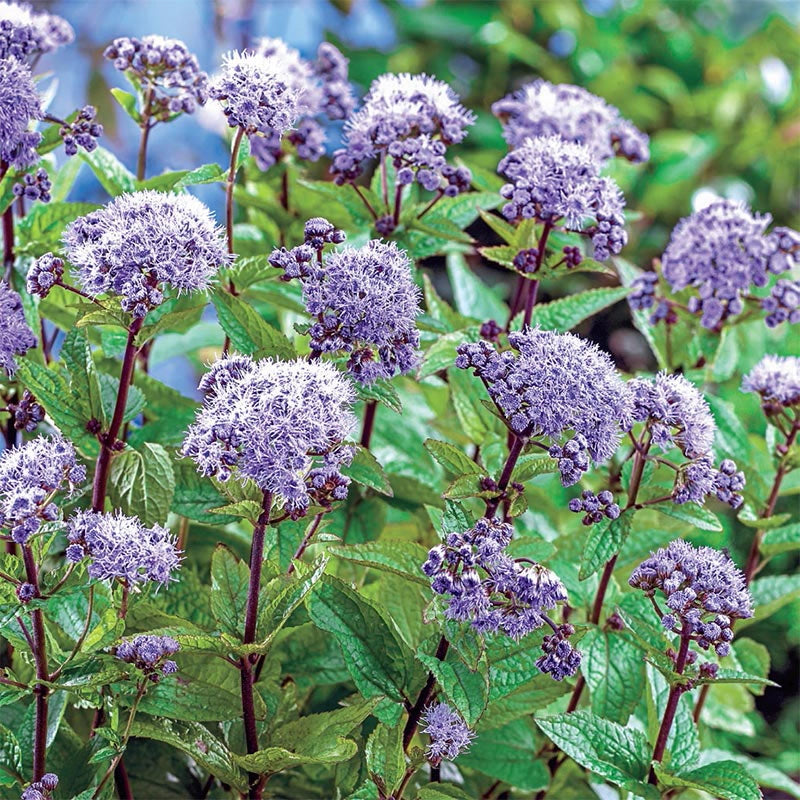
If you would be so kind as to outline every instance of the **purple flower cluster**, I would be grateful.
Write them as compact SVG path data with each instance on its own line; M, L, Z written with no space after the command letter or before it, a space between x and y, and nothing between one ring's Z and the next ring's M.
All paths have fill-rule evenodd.
M176 548L176 541L168 529L157 525L147 529L137 517L89 511L77 511L68 522L68 546L65 554L68 561L79 562L86 558L91 559L87 571L89 576L97 580L123 580L129 584L139 584L151 582L165 585L174 579L172 573L180 566L180 553Z
M501 194L507 201L501 210L506 220L534 219L555 225L559 224L567 230L582 232L592 240L594 259L603 260L620 253L627 241L623 213L625 202L621 190L611 178L599 176L603 164L586 146L567 141L557 136L547 136L526 140L517 148L508 153L499 163L497 171L509 181L501 188Z
M0 279L0 368L10 376L15 372L16 368L15 356L22 356L31 348L36 347L37 339L26 322L20 297L5 282Z
M326 137L318 118L324 116L331 120L344 119L352 110L355 104L351 86L348 81L348 61L335 46L323 42L319 47L316 62L310 62L303 59L298 52L279 39L263 38L256 41L255 50L261 56L279 58L284 64L284 78L297 93L297 115L300 119L287 136L300 158L314 162L324 154ZM251 152L260 168L267 170L282 157L281 136L284 131L274 130L270 133L263 129L260 136L251 137Z
M273 253L269 262L286 270L286 278L299 277L303 284L303 295L307 312L316 320L309 330L311 351L315 353L348 352L347 368L355 380L364 384L410 371L418 362L419 333L414 321L419 313L420 292L411 277L411 264L406 254L393 243L372 240L360 248L345 247L322 258L321 249L327 239L317 232L334 229L325 219L313 219L306 225L306 243L289 251L282 249Z
M562 445L552 445L548 451L549 456L557 460L559 472L561 477L562 485L566 487L574 485L590 467L591 460L588 451L588 442L580 432L567 441Z
M0 527L8 528L14 541L23 544L41 528L42 523L57 520L59 507L53 502L53 494L64 489L65 482L69 491L86 479L86 468L77 462L75 450L70 442L58 436L47 437L39 436L23 445L3 451L0 455Z
M235 51L224 56L222 70L210 80L209 95L221 103L229 126L242 128L247 135L259 134L269 138L277 132L280 136L293 125L298 115L299 93L291 78L291 71L285 57L277 54L268 57L254 52L240 52Z
M792 324L800 323L800 281L784 279L779 279L772 288L769 296L760 301L762 309L768 312L765 318L765 322L768 327L773 328L785 322Z
M582 435L566 455L571 458L584 448L595 463L610 458L618 446L622 426L629 425L631 410L630 396L609 356L592 343L570 333L563 334L529 328L509 334L509 343L514 350L499 353L486 340L459 346L456 366L463 369L471 368L487 385L490 395L516 435L526 437L544 437L556 444L566 432ZM581 470L581 459L569 472Z
M54 286L62 283L64 272L64 263L62 259L49 252L40 257L30 265L26 280L26 287L29 294L37 295L44 299Z
M709 547L696 548L684 540L677 540L654 553L634 570L629 580L631 587L642 589L648 597L655 599L656 590L664 594L667 609L664 613L655 602L663 626L668 630L690 636L703 649L714 648L718 656L723 657L729 654L733 637L732 624L734 620L753 617L752 600L743 574L725 553Z
M303 516L317 491L334 481L334 499L345 499L349 480L339 474L341 466L352 458L352 448L341 444L354 427L355 419L351 411L354 395L352 385L332 364L319 361L255 361L245 356L232 356L216 362L199 384L207 399L184 440L183 454L194 459L201 473L225 482L233 473L241 482L251 478L262 490L275 493L293 516Z
M53 791L58 787L59 779L57 775L53 773L45 773L39 780L31 783L20 795L20 800L51 800Z
M615 502L612 492L605 490L596 495L591 490L587 489L582 492L582 497L571 499L568 506L570 511L584 514L582 521L584 525L591 525L600 522L604 519L614 520L620 516L621 511L619 505Z
M637 277L631 284L631 291L627 299L632 311L646 310L655 307L649 318L650 325L655 325L663 319L670 325L676 323L678 319L677 315L671 303L664 298L658 298L656 295L658 276L656 272L645 272Z
M753 287L766 286L770 273L779 274L796 266L800 249L800 234L787 228L775 228L769 233L765 232L772 218L768 215L754 214L742 204L722 199L681 220L674 229L662 259L663 275L675 293L690 287L698 292L689 298L688 309L701 315L701 325L713 330L727 319L740 313L744 307L744 299ZM773 315L780 306L777 302L774 309L767 308ZM769 318L777 324L778 315Z
M35 149L41 142L41 133L29 130L31 122L42 119L43 114L38 94L29 68L25 63L14 58L0 59L0 161L4 161L17 169L25 169L38 161L39 156Z
M758 362L744 378L742 382L742 390L746 392L753 392L760 395L764 410L769 414L780 413L782 409L800 404L800 358L792 356L785 357L770 355L766 355Z
M165 121L180 113L193 113L198 105L203 106L208 98L208 75L200 69L197 58L182 41L158 35L147 35L140 38L124 37L115 39L104 51L104 57L112 61L117 69L124 72L149 100L148 114L156 120Z
M170 636L146 635L139 635L130 640L122 641L114 650L114 654L118 659L131 664L144 673L147 678L153 682L158 682L164 677L175 673L178 668L176 662L167 658L180 651L180 644Z
M585 145L599 159L604 161L618 155L636 163L649 160L649 141L647 135L638 130L632 123L622 117L618 109L581 87L568 84L553 84L540 78L492 104L492 113L503 122L504 137L511 148L517 148L528 138L556 135L565 140Z
M430 736L430 742L426 752L428 759L432 765L437 766L443 759L454 760L461 753L467 750L475 735L458 713L448 705L440 702L428 706L421 717L422 731Z
M218 269L229 262L222 230L216 225L208 208L194 196L161 193L154 191L141 191L119 196L104 207L77 219L69 225L63 237L69 261L79 268L80 280L86 292L92 296L113 293L122 297L122 309L139 318L164 301L164 283L181 294L205 289ZM45 266L53 267L52 254L47 254L36 264L34 275L40 276Z
M30 4L21 2L0 2L0 59L34 57L51 51L74 40L74 31L65 19L45 11L36 11Z
M64 123L59 130L59 134L63 140L66 156L75 156L80 147L87 152L91 152L97 148L97 141L103 134L103 125L96 121L97 109L91 105L87 105L79 110L74 121L70 123Z
M471 176L465 168L459 170L448 165L445 158L448 146L463 141L468 127L475 123L475 115L460 104L458 97L447 84L428 75L394 74L389 73L375 78L364 100L363 107L349 118L345 127L345 146L334 153L331 169L338 184L355 181L368 161L379 157L390 158L395 168L398 182L402 185L416 181L428 191L440 190L451 197L468 188Z
M570 642L568 637L575 633L575 627L568 623L554 626L553 633L546 635L543 640L542 649L545 654L536 660L536 666L541 672L549 674L555 681L560 681L575 674L580 666L581 660L581 654Z
M9 402L9 407L14 413L14 428L17 430L23 430L29 433L33 432L36 428L38 424L44 420L45 412L43 407L37 402L35 397L29 390L25 389L21 398L16 404Z
M13 192L16 197L24 197L32 201L39 201L46 203L50 201L51 197L50 190L52 186L49 176L46 170L42 168L38 168L35 173L28 173L23 176L23 180L14 184L12 188Z

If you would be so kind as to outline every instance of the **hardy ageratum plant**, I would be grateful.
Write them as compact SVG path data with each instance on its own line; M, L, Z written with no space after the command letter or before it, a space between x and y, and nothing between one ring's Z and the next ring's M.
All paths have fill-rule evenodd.
M286 136L287 141L294 146L298 158L314 162L324 155L326 135L318 119L324 116L331 120L341 120L349 115L356 103L348 79L348 61L335 46L328 43L320 44L315 62L305 61L297 51L279 39L263 38L256 41L254 49L257 54L280 59L284 64L284 77L297 92L297 124ZM251 152L261 170L268 170L283 157L282 138L284 131L273 128L272 135L262 128L259 135L250 137Z
M492 105L492 112L503 122L503 134L510 147L515 149L521 146L526 139L556 135L566 140L584 145L602 161L618 155L633 162L643 162L649 159L649 138L630 122L622 117L618 109L581 87L567 84L553 84L541 79L537 79Z
M22 356L30 349L37 346L37 340L26 322L20 297L4 282L0 280L0 368L9 376L13 375L16 369L16 363L15 356Z

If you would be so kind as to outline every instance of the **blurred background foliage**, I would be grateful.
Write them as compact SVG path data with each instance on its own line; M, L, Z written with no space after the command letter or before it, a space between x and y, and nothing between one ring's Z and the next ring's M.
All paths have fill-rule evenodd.
M333 40L351 58L351 77L361 96L373 78L386 71L428 72L451 83L479 120L459 151L467 162L493 171L505 150L499 124L490 113L491 103L535 77L578 84L605 98L651 136L652 160L641 168L616 159L610 168L623 188L632 213L626 259L645 269L662 251L677 219L721 196L747 201L755 210L772 214L777 224L800 227L800 4L795 0L505 0L483 2L371 0L64 0L38 3L68 18L77 32L77 43L42 62L60 82L57 113L88 101L98 106L107 134L105 145L130 166L135 158L138 132L116 105L107 90L125 81L101 55L111 38L156 33L183 39L197 54L202 66L212 73L223 52L265 35L281 37L310 57L321 39ZM774 679L783 685L756 699L763 718L742 706L739 714L706 731L709 746L725 746L733 736L751 753L764 755L789 773L799 774L800 704L797 693L800 603L794 602L747 632L770 648ZM217 115L204 111L153 131L149 174L227 160L227 148ZM654 368L643 339L632 327L626 303L621 303L584 325L579 332L603 343L627 369ZM737 373L747 370L764 351L800 352L797 335L770 339L761 323L741 329ZM708 391L729 397L746 431L763 438L764 421L755 398L738 393L738 375ZM729 547L741 564L753 532L728 519L725 536L692 537L695 542ZM85 168L74 193L83 200L104 200L103 191ZM545 299L585 288L586 277L571 276L555 286L544 285ZM172 360L159 377L186 390L195 380ZM491 284L503 284L511 275L476 259L471 264ZM797 557L783 554L769 563L766 574L791 572ZM219 211L223 202L220 187L201 187L203 199ZM798 480L783 510L797 510ZM320 179L327 174L324 161L311 168ZM434 277L442 278L435 261L428 265ZM329 132L334 147L341 132ZM479 239L487 231L469 229ZM445 277L439 290L448 293Z

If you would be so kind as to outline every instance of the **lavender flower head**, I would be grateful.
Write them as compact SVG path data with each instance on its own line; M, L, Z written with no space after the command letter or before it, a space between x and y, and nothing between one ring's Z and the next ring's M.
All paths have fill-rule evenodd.
M224 56L222 70L210 80L209 95L221 103L230 127L241 127L247 135L261 134L269 138L277 131L281 136L293 125L298 115L299 94L291 79L291 68L284 55L278 54L267 56L248 51L240 52L234 51Z
M682 540L677 540L654 553L634 570L629 580L631 587L642 589L648 597L655 599L657 591L664 595L667 608L665 612L658 610L662 617L662 624L667 630L689 635L703 650L713 647L720 658L728 655L733 637L732 624L734 620L753 617L752 599L747 588L744 575L724 552L708 547L697 548Z
M297 115L299 119L293 130L288 133L287 139L294 146L299 157L311 161L316 161L324 154L326 137L318 118L325 116L332 120L345 118L352 110L355 104L351 86L348 81L348 60L332 45L324 42L319 46L317 60L313 62L303 59L298 52L279 39L263 38L255 42L255 53L268 58L277 57L285 64L283 77L297 94ZM261 170L267 170L282 157L281 138L283 131L277 130L270 132L262 130L261 135L251 137L251 152Z
M367 161L380 157L391 158L401 185L416 181L428 191L441 190L451 196L467 189L472 176L448 167L445 158L448 145L463 141L468 127L475 123L475 115L460 104L458 97L447 84L428 75L394 74L389 73L375 78L364 100L363 107L349 118L345 126L345 146L334 153L331 169L337 183L353 182L361 173Z
M0 527L8 528L14 541L24 544L30 536L38 532L43 522L55 521L58 516L58 508L51 498L52 493L59 491L71 491L87 477L85 467L78 463L73 445L58 435L49 437L40 436L20 446L3 451L0 455Z
M14 58L2 58L0 62L0 160L20 170L25 169L38 161L39 156L35 149L41 141L41 133L29 130L31 122L42 119L43 114L39 97L29 68L25 63Z
M761 397L763 406L767 413L778 413L784 408L800 405L800 358L792 356L785 357L770 355L766 355L758 362L744 378L742 382L742 391L758 393Z
M355 393L347 379L330 363L304 360L289 361L253 360L245 356L232 356L216 362L200 382L200 389L206 393L206 399L184 441L183 454L194 459L201 474L225 481L233 474L241 481L252 479L262 490L275 493L293 516L302 516L318 493L334 482L333 499L340 500L346 497L349 480L339 474L339 468L353 456L352 448L341 445L356 424L351 409Z
M67 560L74 563L89 557L88 575L97 580L123 580L130 584L157 583L165 585L174 579L173 572L180 566L180 553L176 548L176 541L168 529L157 525L147 529L137 517L125 516L119 512L115 514L89 511L77 511L69 521L67 536L69 543L66 553Z
M57 775L53 773L45 773L39 780L31 783L20 795L20 800L50 800L53 791L58 787L59 779Z
M166 658L180 651L180 644L170 636L146 635L139 635L130 640L124 640L114 648L114 655L120 660L131 664L144 673L147 678L153 682L158 682L164 677L175 673L178 668L176 662Z
M320 264L310 243L289 251L278 251L269 259L272 264L286 267L287 277L298 276L303 284L303 294L307 312L316 320L309 330L311 350L316 353L344 351L350 354L346 367L354 379L363 384L370 384L379 378L391 378L396 374L409 372L418 362L419 333L414 320L419 313L420 291L413 282L408 256L393 243L372 240L360 248L346 247L328 254Z
M51 51L74 40L74 31L67 21L56 15L43 11L36 11L29 3L13 2L0 2L0 59L34 57Z
M540 78L491 105L492 112L503 124L504 137L511 148L517 148L528 138L556 135L568 141L585 145L600 159L604 161L619 155L633 162L646 162L649 158L649 141L647 135L638 130L632 123L622 117L618 109L581 87L568 84L553 84Z
M0 280L0 369L4 370L8 376L12 376L16 369L15 356L22 356L31 348L36 347L37 339L26 322L20 297L4 281Z
M625 200L617 184L610 178L599 176L603 163L587 146L564 140L558 136L543 136L526 140L502 159L498 166L498 172L509 181L501 188L501 194L507 201L502 210L503 216L510 221L533 219L559 225L567 230L584 232L592 241L594 259L603 260L620 253L627 242L623 213Z
M787 228L775 228L769 233L765 232L771 220L771 215L752 213L745 205L722 199L681 220L674 229L661 261L664 277L675 293L690 287L696 291L687 302L691 312L701 314L701 325L713 330L728 318L738 315L744 308L743 298L752 288L766 286L770 273L779 274L794 267L797 263L800 250L800 234Z
M158 35L147 35L140 38L132 37L116 38L104 51L104 57L112 61L117 69L124 72L141 91L150 95L149 115L158 120L167 120L180 113L193 113L198 105L203 106L208 98L208 75L200 69L196 56L190 52L184 42Z
M467 750L475 735L458 713L447 704L439 702L428 706L421 716L422 732L428 734L430 741L426 754L431 764L437 766L444 759L452 761L456 759L459 754Z
M459 346L456 366L463 369L470 368L486 382L490 395L504 416L511 430L521 437L542 437L552 442L555 448L566 433L573 433L572 438L552 456L558 458L564 486L573 485L589 466L589 459L598 462L611 458L618 445L622 427L629 424L631 411L630 397L609 356L592 343L570 333L563 334L528 328L509 334L509 342L513 350L499 353L486 340Z
M800 323L800 280L779 279L772 288L768 297L762 299L761 304L762 309L768 312L764 320L766 325L771 328L776 327L785 322L792 324Z
M206 289L213 275L230 261L221 229L216 225L208 208L194 196L141 191L119 196L104 207L79 218L69 225L63 237L68 260L78 267L81 284L89 295L115 294L122 297L122 309L140 317L163 302L165 284L180 294Z

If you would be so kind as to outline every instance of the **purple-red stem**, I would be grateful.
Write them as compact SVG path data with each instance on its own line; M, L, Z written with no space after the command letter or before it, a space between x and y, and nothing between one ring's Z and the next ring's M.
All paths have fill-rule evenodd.
M407 750L417 730L421 716L433 696L436 680L434 674L430 671L425 684L416 701L410 710L403 734L403 749ZM438 661L444 661L450 646L448 641L443 635L439 641L435 655Z
M362 431L360 439L360 443L363 447L368 448L370 444L371 438L373 431L377 405L377 400L368 400L366 403Z
M295 562L300 559L316 533L323 517L323 512L319 512L315 517L294 554L287 570L287 574L292 575L295 570Z

